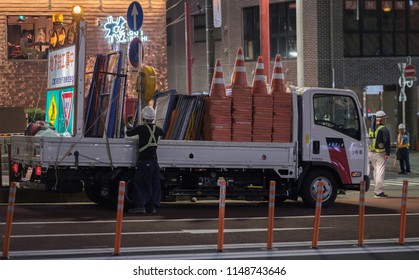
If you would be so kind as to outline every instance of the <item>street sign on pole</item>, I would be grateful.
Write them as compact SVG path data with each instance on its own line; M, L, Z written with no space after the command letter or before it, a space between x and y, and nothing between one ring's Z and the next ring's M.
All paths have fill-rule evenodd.
M133 31L137 31L141 28L143 21L144 16L142 7L141 6L138 2L134 1L129 6L127 12L127 21L129 28Z
M132 66L136 68L140 66L141 68L140 62L140 51L142 54L141 61L144 57L144 50L142 47L142 43L140 39L141 38L136 37L131 41L129 49L129 60Z
M411 77L415 76L416 72L415 66L410 64L411 65L407 65L404 69L405 75L407 77Z

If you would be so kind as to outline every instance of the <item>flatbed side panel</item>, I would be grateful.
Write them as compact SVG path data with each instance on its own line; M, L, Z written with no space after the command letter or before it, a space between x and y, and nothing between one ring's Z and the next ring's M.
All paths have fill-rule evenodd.
M162 167L207 168L246 168L269 169L282 169L295 170L295 164L294 145L291 143L268 143L246 142L227 142L205 141L194 141L160 140L158 150L159 165Z
M26 136L21 136L17 135L11 137L11 159L15 162L30 165L38 165L40 162L40 153L41 139L40 137Z
M135 166L137 158L137 152L136 152L138 144L135 140L122 138L118 139L114 138L105 139L101 138L52 137L44 137L42 141L41 152L41 160L43 166L76 166L77 156L78 153L78 166L102 166L125 167Z
M63 166L76 167L76 152L78 152L78 166L103 166L126 167L135 166L137 158L137 148L138 144L136 140L125 138L117 139L113 138L107 140L103 138L65 137L48 137L26 136L13 136L11 141L12 151L11 156L13 161L28 165L40 165L44 167L55 166Z

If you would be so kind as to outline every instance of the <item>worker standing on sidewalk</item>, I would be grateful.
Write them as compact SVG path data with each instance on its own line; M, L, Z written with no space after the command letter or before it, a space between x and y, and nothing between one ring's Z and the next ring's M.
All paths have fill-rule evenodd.
M384 198L388 197L384 192L384 186L385 170L386 162L389 158L390 154L390 134L388 128L385 127L386 119L386 115L384 111L377 111L375 118L375 124L374 128L370 131L369 135L371 139L369 158L373 168L373 177L375 182L375 186L374 193L376 198Z
M410 174L410 162L409 158L410 136L406 129L405 125L402 122L398 127L397 148L397 152L396 154L400 164L400 167L401 171L397 174L406 174L406 175Z

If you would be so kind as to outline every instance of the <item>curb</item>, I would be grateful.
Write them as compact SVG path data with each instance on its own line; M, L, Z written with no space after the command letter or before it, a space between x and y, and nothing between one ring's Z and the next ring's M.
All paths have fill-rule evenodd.
M16 198L15 203L52 203L75 202L91 202L87 197L84 192L74 193L60 193L50 192L42 190L37 190L24 188L20 187L21 188L17 188L16 194ZM9 189L8 187L2 187L0 190L0 203L8 203Z

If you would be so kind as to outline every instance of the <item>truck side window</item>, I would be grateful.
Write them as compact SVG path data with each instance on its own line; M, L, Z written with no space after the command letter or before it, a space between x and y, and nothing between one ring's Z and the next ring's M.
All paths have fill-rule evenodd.
M314 121L316 125L324 126L344 134L355 139L359 140L361 139L360 126L360 120L355 101L351 97L328 94L315 94L313 98L313 103Z

